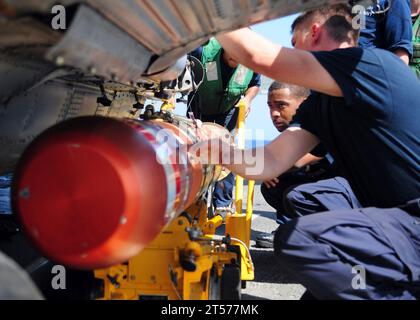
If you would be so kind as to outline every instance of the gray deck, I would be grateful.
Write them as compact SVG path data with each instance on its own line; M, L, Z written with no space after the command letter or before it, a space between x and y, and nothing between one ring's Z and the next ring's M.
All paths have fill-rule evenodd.
M255 269L255 280L247 283L247 288L242 291L242 299L247 300L259 300L263 299L276 300L299 300L305 292L305 288L299 284L293 283L278 269L278 262L274 257L272 249L264 249L255 247L255 239L261 232L271 232L277 228L274 209L266 203L260 191L260 185L255 186L254 201L254 212L252 224L251 243L250 249ZM245 186L245 194L247 194L247 186Z

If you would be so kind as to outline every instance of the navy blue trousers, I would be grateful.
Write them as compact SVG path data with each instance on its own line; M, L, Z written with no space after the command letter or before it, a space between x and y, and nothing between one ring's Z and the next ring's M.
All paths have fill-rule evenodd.
M285 211L293 218L321 212L343 209L351 209L360 208L361 206L353 192L347 180L341 177L335 177L330 179L322 180L313 183L303 184L296 187L289 191L285 196L285 204L284 202Z
M303 284L317 299L420 299L420 200L411 204L410 208L391 208L387 209L371 208L362 208L346 180L340 177L314 183L301 185L290 191L286 196L286 209L293 220L279 227L276 233L274 243L275 255L279 258L280 266L298 282Z
M317 299L420 299L420 206L419 204L418 216L411 215L407 212L399 208L382 209L374 208L339 210L309 215L295 219L289 223L279 227L276 233L274 243L275 254L279 261L279 265L299 283L303 284ZM361 279L360 270L364 271Z
M261 184L261 192L266 202L276 210L276 220L278 224L286 223L298 214L295 211L291 209L290 201L293 201L293 197L297 197L297 193L301 191L292 192L300 186L335 177L336 173L334 168L327 159L324 159L319 162L308 167L289 171L278 177L279 183L274 187L268 188L265 184ZM319 211L325 211L326 209Z

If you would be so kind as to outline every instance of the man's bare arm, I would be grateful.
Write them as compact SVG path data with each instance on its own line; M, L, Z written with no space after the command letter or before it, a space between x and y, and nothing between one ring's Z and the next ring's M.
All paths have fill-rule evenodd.
M248 89L245 94L244 99L248 104L252 104L251 103L258 94L260 90L260 87L258 86L254 86L249 88Z
M283 82L293 84L304 87L333 96L341 97L343 94L340 88L335 81L310 52L294 49L286 48L271 42L249 29L247 28L219 35L217 39L226 51L231 55L241 64L258 73L263 74L270 78Z
M252 102L258 94L260 89L260 87L258 86L249 87L245 94L244 99L243 99L247 107L246 114L247 117L251 110L251 104Z
M244 151L231 147L226 150L228 154L222 154L223 165L233 172L245 178L254 180L263 181L269 180L277 177L289 169L301 158L319 144L319 139L315 136L304 129L296 128L290 128L272 142L265 147L254 149L255 152L250 157L249 151ZM251 158L255 160L250 163Z
M317 157L309 153L308 153L296 162L295 167L297 168L301 168L318 162L322 160L324 158L318 157Z
M404 49L396 49L396 50L392 52L397 55L406 65L409 65L410 58L408 52Z
M294 167L299 169L309 165L311 165L318 162L322 160L324 158L317 157L309 153L308 153L300 159L295 163ZM276 187L279 182L280 182L279 177L273 179L264 181L264 183L267 188Z

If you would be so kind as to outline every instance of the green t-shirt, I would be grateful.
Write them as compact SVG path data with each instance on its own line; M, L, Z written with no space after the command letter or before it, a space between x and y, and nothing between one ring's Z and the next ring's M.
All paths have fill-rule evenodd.
M415 16L417 17L413 17L413 23L414 21L413 28L413 50L414 48L413 56L410 62L410 65L413 70L416 74L419 79L420 79L420 15Z

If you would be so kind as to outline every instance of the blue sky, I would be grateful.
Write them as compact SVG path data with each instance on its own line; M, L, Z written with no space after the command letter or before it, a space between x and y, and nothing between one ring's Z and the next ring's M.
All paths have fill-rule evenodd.
M255 99L252 106L252 111L247 120L247 128L250 128L254 130L259 129L264 129L265 140L272 140L278 136L278 132L272 124L270 119L269 112L267 105L267 97L266 93L261 93ZM290 16L259 24L252 27L252 29L270 40L283 46L291 47L291 39L292 37L290 32L291 26L297 15Z
M246 128L252 130L252 140L272 140L279 135L274 126L272 125L267 104L267 96L265 92L258 95L253 102L252 107L252 111L247 119ZM252 29L270 40L283 46L291 47L291 33L290 35L291 24L298 15L294 15L285 17L256 25L252 26ZM186 106L182 104L178 104L176 108L176 113L178 114L185 115ZM263 130L263 139L260 135L256 135L256 130ZM251 139L251 137L247 137L247 139Z

